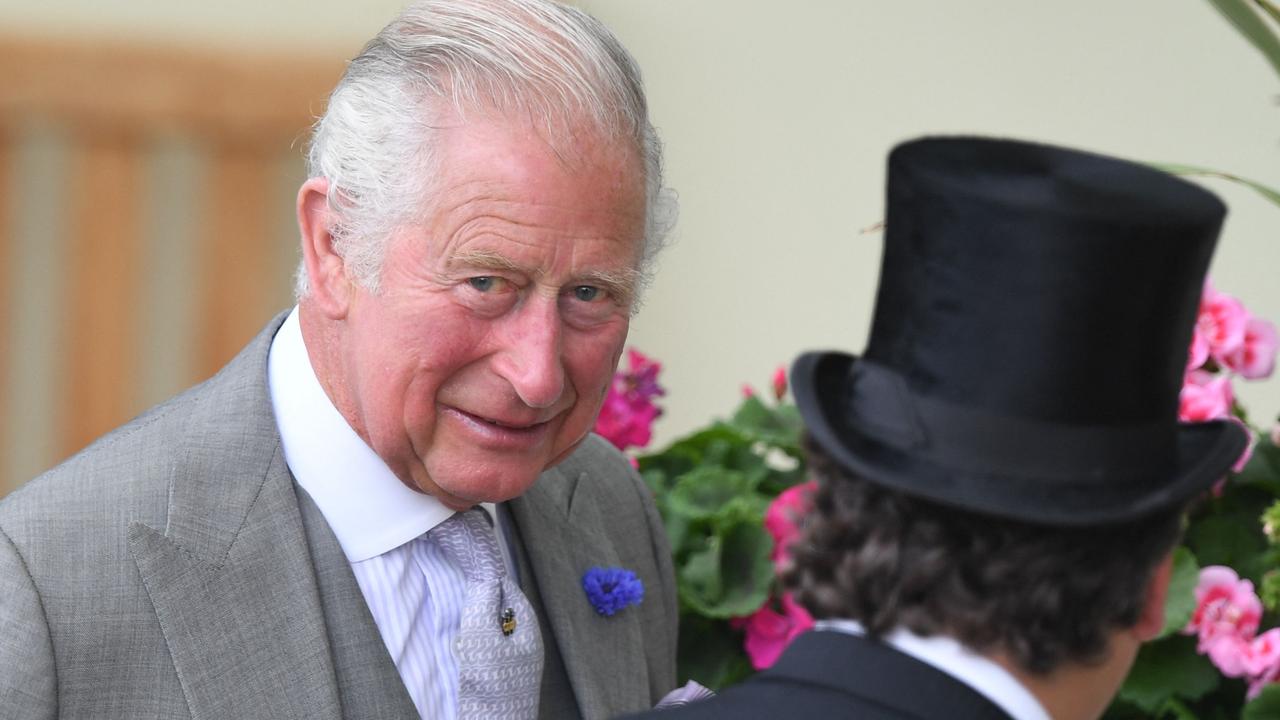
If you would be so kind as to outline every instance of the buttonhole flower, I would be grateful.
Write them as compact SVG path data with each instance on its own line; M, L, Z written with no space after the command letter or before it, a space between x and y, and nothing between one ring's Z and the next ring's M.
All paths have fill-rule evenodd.
M631 571L624 568L611 568L593 567L584 574L582 580L583 587L592 606L598 614L608 617L631 605L638 605L644 598L644 589L642 581Z

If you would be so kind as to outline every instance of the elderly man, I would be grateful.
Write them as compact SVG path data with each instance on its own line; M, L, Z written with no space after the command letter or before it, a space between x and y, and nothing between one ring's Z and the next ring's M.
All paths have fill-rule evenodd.
M1094 720L1106 709L1144 641L1159 635L1182 508L1227 471L1246 445L1243 431L1227 421L1179 425L1179 393L1202 284L1225 208L1211 193L1148 168L1105 157L1042 145L975 138L932 138L901 145L890 156L886 234L881 278L870 338L861 358L841 352L807 353L794 363L791 381L810 436L810 470L820 485L787 582L818 620L815 630L798 637L772 668L717 698L653 716L667 720L782 718L1029 720Z
M622 350L631 314L673 209L662 187L660 153L635 63L604 26L577 10L543 0L427 0L408 7L352 61L317 127L297 207L302 249L297 308L277 318L217 376L136 419L13 494L0 507L0 714L7 718L597 718L650 706L674 684L675 604L672 571L663 533L648 493L625 459L590 432Z

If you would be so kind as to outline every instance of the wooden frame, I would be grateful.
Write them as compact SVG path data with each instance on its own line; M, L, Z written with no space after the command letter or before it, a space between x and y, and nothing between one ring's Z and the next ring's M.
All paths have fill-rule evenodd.
M16 258L13 215L14 155L24 128L49 122L67 130L72 162L63 204L70 222L63 266L68 274L62 332L71 350L58 359L61 397L48 399L62 408L53 446L67 455L140 409L134 405L140 339L137 324L145 195L142 185L146 156L158 136L193 137L210 161L198 216L190 220L201 229L192 292L199 293L189 322L194 326L193 380L215 370L245 342L245 328L257 329L271 310L269 287L289 280L269 276L276 231L267 207L281 152L300 144L344 67L336 58L293 57L271 52L143 47L104 41L0 37L0 263L0 268ZM14 353L28 351L8 341L0 351L0 380ZM13 435L0 418L0 458ZM18 300L0 276L0 298ZM9 338L8 316L0 313L0 337ZM0 479L0 491L27 478ZM0 407L8 406L5 383L0 381Z

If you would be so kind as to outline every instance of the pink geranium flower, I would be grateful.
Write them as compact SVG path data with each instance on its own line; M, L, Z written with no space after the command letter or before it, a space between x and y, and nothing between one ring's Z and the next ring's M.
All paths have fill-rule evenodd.
M772 666L784 650L795 637L813 626L813 618L806 610L795 602L788 593L781 597L781 613L775 610L768 604L746 618L743 624L745 635L744 648L754 668L759 670Z
M1184 385L1180 392L1179 419L1185 422L1202 422L1229 416L1234 398L1229 376L1216 376L1204 371L1196 370L1187 374Z
M1254 697L1264 685L1274 681L1280 671L1280 628L1268 631L1250 640L1231 635L1220 636L1211 641L1206 654L1225 677L1245 677L1250 683L1249 698Z
M1236 351L1244 341L1245 331L1248 315L1240 300L1215 290L1206 282L1197 320L1197 327L1207 342L1212 356L1221 361Z
M1273 628L1254 638L1249 644L1243 659L1244 671L1250 676L1256 677L1272 672L1280 663L1280 628Z
M1235 635L1223 635L1214 638L1202 652L1208 656L1210 660L1224 676L1233 678L1246 676L1246 658L1250 650L1250 641Z
M1193 330L1193 335L1188 354L1186 370L1189 371L1201 368L1209 358L1210 352L1209 344L1207 339L1197 323Z
M1249 317L1246 322L1242 341L1236 350L1223 356L1222 360L1224 365L1247 379L1259 379L1269 377L1274 369L1278 343L1277 333L1273 324L1260 318Z
M617 372L603 402L595 428L596 432L621 450L625 450L631 447L646 447L652 438L652 424L663 411L654 403L654 398L664 395L665 391L656 381L662 365L633 349L628 351L628 368Z
M781 570L789 558L788 547L800 533L800 520L810 510L812 503L812 496L817 484L811 481L793 486L780 493L767 508L764 518L764 527L774 539L774 549L771 557L777 569Z
M1265 686L1274 682L1280 677L1280 662L1272 664L1260 674L1250 679L1246 696L1250 700L1256 698L1261 692Z
M1220 638L1236 638L1246 641L1252 640L1261 620L1262 605L1249 580L1239 578L1235 571L1226 566L1208 566L1201 569L1198 583L1195 589L1196 608L1191 620L1183 632L1198 635L1198 651L1206 654ZM1218 646L1218 655L1224 658L1233 646Z

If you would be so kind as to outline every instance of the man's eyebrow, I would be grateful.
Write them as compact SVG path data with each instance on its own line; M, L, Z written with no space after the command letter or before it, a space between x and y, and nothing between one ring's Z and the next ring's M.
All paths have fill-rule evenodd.
M625 304L630 303L634 296L641 273L635 269L615 270L591 270L578 275L571 281L573 285L594 285L602 287ZM521 265L499 253L483 250L458 253L447 261L448 268L457 269L500 270L519 273L533 277L540 276L540 272Z
M530 273L529 269L519 265L507 257L495 252L479 250L460 253L449 258L447 265L451 268L457 268L461 267L498 270L504 270L513 272Z
M640 274L638 270L629 269L624 271L592 271L584 273L574 281L574 285L596 285L604 288L619 301L625 304L629 304L633 298Z

